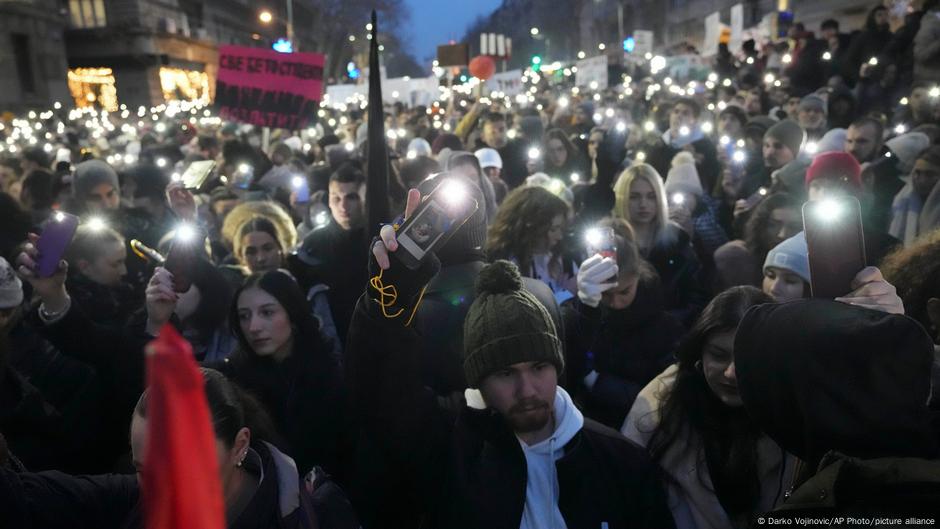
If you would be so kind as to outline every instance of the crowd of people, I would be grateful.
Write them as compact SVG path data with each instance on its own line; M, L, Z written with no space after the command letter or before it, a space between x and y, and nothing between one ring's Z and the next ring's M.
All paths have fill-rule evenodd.
M722 45L703 79L680 79L646 61L631 61L609 87L574 87L568 77L527 71L523 93L513 96L447 87L431 106L384 105L389 175L387 198L395 219L368 219L368 121L364 102L329 102L309 129L274 132L218 119L201 102L112 111L55 108L0 122L0 517L9 528L142 527L138 475L146 461L147 401L144 348L170 324L188 340L201 368L218 451L229 528L573 527L740 528L764 516L906 515L909 526L937 524L940 498L940 116L940 4L926 0L892 31L886 7L873 6L864 27L847 34L831 19L815 32L797 23L775 43L747 41L737 55ZM860 203L866 264L841 298L815 298L802 207L809 202L852 197ZM403 264L397 230L435 188L456 181L478 204L470 218L412 267ZM66 213L81 218L74 237L52 274L40 274L42 233ZM193 186L187 170L205 160L211 169ZM607 234L601 249L588 233Z

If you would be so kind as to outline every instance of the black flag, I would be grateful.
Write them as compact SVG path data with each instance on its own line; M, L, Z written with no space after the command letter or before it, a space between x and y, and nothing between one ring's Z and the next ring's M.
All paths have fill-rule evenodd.
M390 222L389 202L388 198L389 162L385 136L383 104L381 89L381 76L379 58L377 23L376 11L371 12L371 34L369 68L368 123L368 165L366 199L368 211L368 235L376 235L382 222Z

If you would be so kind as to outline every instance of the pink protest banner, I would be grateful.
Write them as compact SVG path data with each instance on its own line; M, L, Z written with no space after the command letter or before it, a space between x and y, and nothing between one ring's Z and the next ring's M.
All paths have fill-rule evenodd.
M219 50L220 57L216 88L215 104L222 118L273 128L296 129L305 127L314 120L322 96L324 55L313 53L282 53L267 49L236 46L222 46Z

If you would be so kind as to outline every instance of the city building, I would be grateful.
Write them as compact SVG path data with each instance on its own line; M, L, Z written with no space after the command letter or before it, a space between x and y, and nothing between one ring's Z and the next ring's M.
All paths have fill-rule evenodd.
M64 43L64 33L66 26L66 12L60 10L58 0L0 0L0 109L16 113L30 108L47 107L51 101L67 101L69 97L66 75L67 71L66 50Z

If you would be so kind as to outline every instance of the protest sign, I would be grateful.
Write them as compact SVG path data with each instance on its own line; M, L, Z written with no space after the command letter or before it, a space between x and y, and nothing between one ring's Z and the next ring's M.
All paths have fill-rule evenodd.
M653 49L653 41L654 35L653 31L645 30L635 30L633 34L635 43L633 53L635 55L643 56L647 53L652 53Z
M744 17L743 4L739 4L733 5L730 11L731 21L731 33L729 45L729 50L733 53L738 52L741 48L743 40L743 21Z
M720 13L716 11L705 18L705 33L704 40L701 51L701 55L707 57L713 56L717 54L722 26L720 18Z
M324 55L312 53L280 53L269 49L234 46L221 46L219 50L219 70L217 79L215 104L221 118L228 119L265 127L292 129L303 128L315 120L319 102L322 94Z
M576 86L587 86L593 89L605 89L608 85L608 60L606 55L601 55L577 61ZM596 82L596 86L591 85Z
M521 70L517 69L505 72L497 73L487 81L485 85L488 91L493 92L500 92L507 96L515 96L523 91Z

